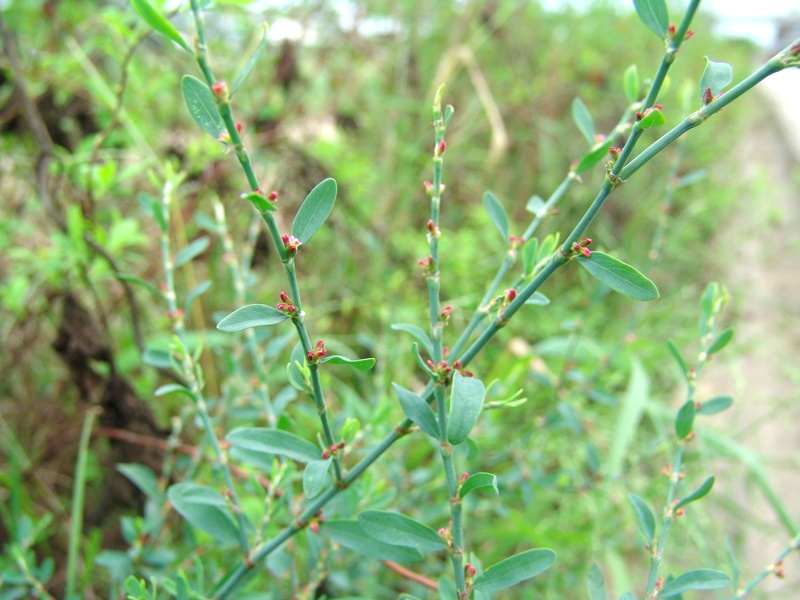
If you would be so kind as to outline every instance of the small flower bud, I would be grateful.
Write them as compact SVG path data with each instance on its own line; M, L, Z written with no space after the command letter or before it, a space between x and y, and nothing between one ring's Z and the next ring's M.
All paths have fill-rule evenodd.
M609 150L611 157L615 160L619 158L621 152L621 148L611 147Z
M228 90L227 85L224 81L217 81L212 85L211 89L214 95L221 98L227 95Z
M428 181L424 181L423 184L428 195L431 196L433 195L433 185L432 183Z
M319 533L320 527L319 523L315 522L313 523L311 523L309 527L313 533Z
M268 194L267 198L271 201L273 202L277 201L278 195L276 191L272 191Z
M703 105L706 105L713 101L714 97L712 91L710 87L708 87L703 91L702 100Z
M438 238L441 236L441 232L432 219L427 222L427 229L430 235L434 238Z
M513 302L517 295L516 290L512 288L513 289L506 290L505 294L505 298L507 302Z
M322 459L327 459L330 457L330 453L328 450L324 450L321 455Z
M582 253L584 257L588 258L590 257L592 253L588 248L582 247L580 249L581 255Z
M292 303L291 299L285 291L281 291L283 292L280 292L280 299L285 303Z
M438 143L438 144L436 148L435 156L440 156L444 154L446 150L447 146L446 142L447 141L443 140Z
M459 479L459 480L462 485L469 477L469 473L467 472L463 472Z
M587 247L591 245L592 241L592 239L587 237L588 238L583 238L580 243L581 246L583 247Z
M447 305L440 310L439 317L440 321L447 322L450 318L452 311L452 305Z
M687 30L686 34L685 35L684 40L688 40L693 38L694 37L694 33L693 30Z
M241 123L239 122L235 122L235 127L237 131L240 135L243 133L243 127Z
M679 508L675 513L676 518L680 518L685 516L685 509L683 508Z
M667 29L667 37L672 40L675 36L677 31L677 28L675 24L669 24L668 28Z

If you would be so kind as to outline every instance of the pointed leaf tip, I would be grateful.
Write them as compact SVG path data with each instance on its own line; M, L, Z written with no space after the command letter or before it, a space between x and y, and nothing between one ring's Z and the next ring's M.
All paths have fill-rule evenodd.
M337 196L337 184L334 179L328 178L319 183L308 195L302 204L295 217L292 227L292 235L305 245L311 238L323 225L331 213Z

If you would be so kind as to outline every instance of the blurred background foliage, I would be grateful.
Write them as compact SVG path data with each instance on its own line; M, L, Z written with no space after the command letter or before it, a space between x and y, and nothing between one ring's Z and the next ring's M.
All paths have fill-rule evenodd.
M537 2L216 2L206 15L213 68L232 79L257 41L259 23L270 23L268 52L233 103L263 186L279 193L278 219L285 229L306 193L325 176L338 180L339 196L334 215L297 262L311 334L353 356L377 356L377 367L369 376L325 371L337 431L350 415L363 424L354 455L391 429L402 415L389 382L422 382L403 333L390 330L391 323L425 323L428 297L416 262L427 253L428 200L421 182L431 178L431 104L437 84L446 82L445 101L457 109L447 136L441 253L444 302L454 305L452 334L467 322L506 251L480 204L484 191L491 190L503 201L518 236L529 223L525 205L534 193L546 199L587 147L569 115L573 98L581 96L601 132L611 130L626 106L621 75L633 63L645 79L659 63L663 47L630 11L598 1L585 10L544 11ZM87 589L100 598L111 575L90 561L101 549L124 548L118 516L142 510L139 497L110 491L114 462L159 462L159 448L115 439L115 430L135 430L148 439L163 439L173 417L186 410L180 397L153 398L153 389L170 379L142 361L142 350L169 344L169 319L157 297L136 286L136 324L128 292L115 276L120 271L159 286L162 279L156 224L143 207L166 172L186 173L172 216L175 249L202 235L211 235L211 248L181 271L178 284L184 294L207 278L215 284L191 309L187 324L203 345L208 397L220 404L220 427L263 423L263 415L232 393L229 338L213 331L215 321L236 306L211 201L222 201L236 246L245 249L253 214L239 198L245 184L234 158L192 124L179 93L180 75L197 72L190 56L145 29L126 2L8 2L3 12L5 48L14 36L21 72L15 74L6 54L0 63L0 167L3 202L0 206L0 322L3 353L0 401L2 503L0 543L14 538L15 519L55 517L29 545L39 559L55 558L52 591L61 589L71 482L82 418L100 380L124 379L129 406L101 399L107 417L92 443L84 552ZM680 158L679 176L705 168L703 180L677 190L669 214L660 209L668 183L669 151L625 184L589 230L597 247L643 269L658 222L668 226L665 244L651 274L663 297L645 306L603 291L575 269L566 269L544 289L552 304L519 314L471 367L490 387L490 400L501 400L521 389L528 402L517 408L486 413L463 461L466 471L493 471L500 479L501 496L467 501L467 543L487 565L524 548L543 546L557 550L560 560L544 577L502 597L564 598L565 590L582 590L590 562L601 561L618 593L643 583L647 559L625 499L631 490L660 507L666 484L659 471L668 459L669 413L680 404L679 373L670 360L665 341L693 353L699 296L706 283L721 274L720 260L706 248L741 186L730 177L740 159L730 151L759 105L747 97L706 126L692 132ZM358 507L392 507L438 528L448 515L437 449L416 436L393 447L364 479L357 494L344 494L325 513L350 519ZM756 49L751 44L710 38L710 18L701 13L693 27L697 37L682 48L661 102L669 127L682 119L685 85L696 108L704 54L733 64L737 79L748 72ZM692 510L669 544L668 569L705 566L728 569L724 536L738 536L714 498ZM343 549L329 555L324 587L330 597L395 598L400 590L424 596L424 589ZM255 244L248 300L274 305L285 282L274 251L260 235ZM604 176L601 164L585 175L538 233L567 232L592 200ZM620 405L627 397L644 398L643 417L625 453L623 472L604 478L601 469L614 442ZM291 334L288 328L269 331L267 378L277 391L284 387ZM19 75L53 142L52 159L41 161L42 144L27 125L24 102L13 89ZM311 403L295 401L279 424L294 431L316 431L317 421ZM686 464L690 481L705 479L710 452L701 443ZM302 565L314 545L302 535L287 553ZM412 567L434 579L449 566L432 560ZM170 568L188 556L176 526ZM191 17L181 10L172 20L188 40L192 34ZM189 419L180 441L196 445L201 437ZM276 562L269 567L281 578L290 569ZM213 552L205 574L214 581ZM631 364L641 364L641 377L632 377ZM70 337L70 323L87 335ZM108 401L119 411L109 419Z

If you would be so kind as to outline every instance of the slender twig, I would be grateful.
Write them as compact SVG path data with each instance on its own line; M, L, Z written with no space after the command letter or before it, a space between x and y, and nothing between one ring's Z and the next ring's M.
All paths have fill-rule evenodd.
M404 567L394 562L387 560L381 561L386 567L406 579L419 584L431 590L436 591L438 590L438 584L434 581L422 575Z
M800 550L800 532L798 532L790 542L778 553L773 561L765 567L749 582L738 590L731 600L738 600L745 597L764 579L769 575L774 573L782 577L782 563L784 558L794 551Z

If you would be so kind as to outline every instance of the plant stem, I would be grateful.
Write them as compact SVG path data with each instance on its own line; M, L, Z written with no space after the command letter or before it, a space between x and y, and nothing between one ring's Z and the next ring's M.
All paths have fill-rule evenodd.
M270 211L260 213L266 225L283 264L294 303L299 309L299 316L292 318L305 355L312 350L310 339L303 321L303 314L298 283L294 266L294 259L288 254L276 222ZM249 157L236 126L229 99L216 96L219 113L230 136L232 145L252 191L259 192L259 184ZM197 33L196 48L196 60L209 88L217 82L208 62L204 22L199 0L191 0L191 4ZM329 421L317 364L309 363L312 388L312 395L322 426L325 442L329 447L335 445L336 441ZM343 474L339 458L335 453L332 457L334 473L337 484L343 483Z
M250 549L246 534L246 523L227 460L227 456L221 446L208 411L202 390L203 388L202 377L199 367L187 346L183 310L178 308L177 304L174 280L174 262L170 251L169 230L170 210L173 190L178 182L168 179L164 185L162 196L163 217L166 225L161 232L161 245L165 282L164 296L173 325L173 330L177 339L182 371L188 385L207 438L210 442L223 474L234 513L237 520L240 545L245 552Z
M732 600L738 600L745 597L751 591L765 578L769 575L776 572L780 567L784 558L792 552L800 549L800 532L798 532L785 548L778 553L772 563L760 571L755 577L732 596Z
M86 413L79 443L79 449L76 467L71 505L70 530L68 543L67 572L67 579L64 597L69 598L74 597L77 577L79 553L83 530L83 517L86 477L86 467L89 456L89 444L94 420L100 411L99 407L93 406Z

